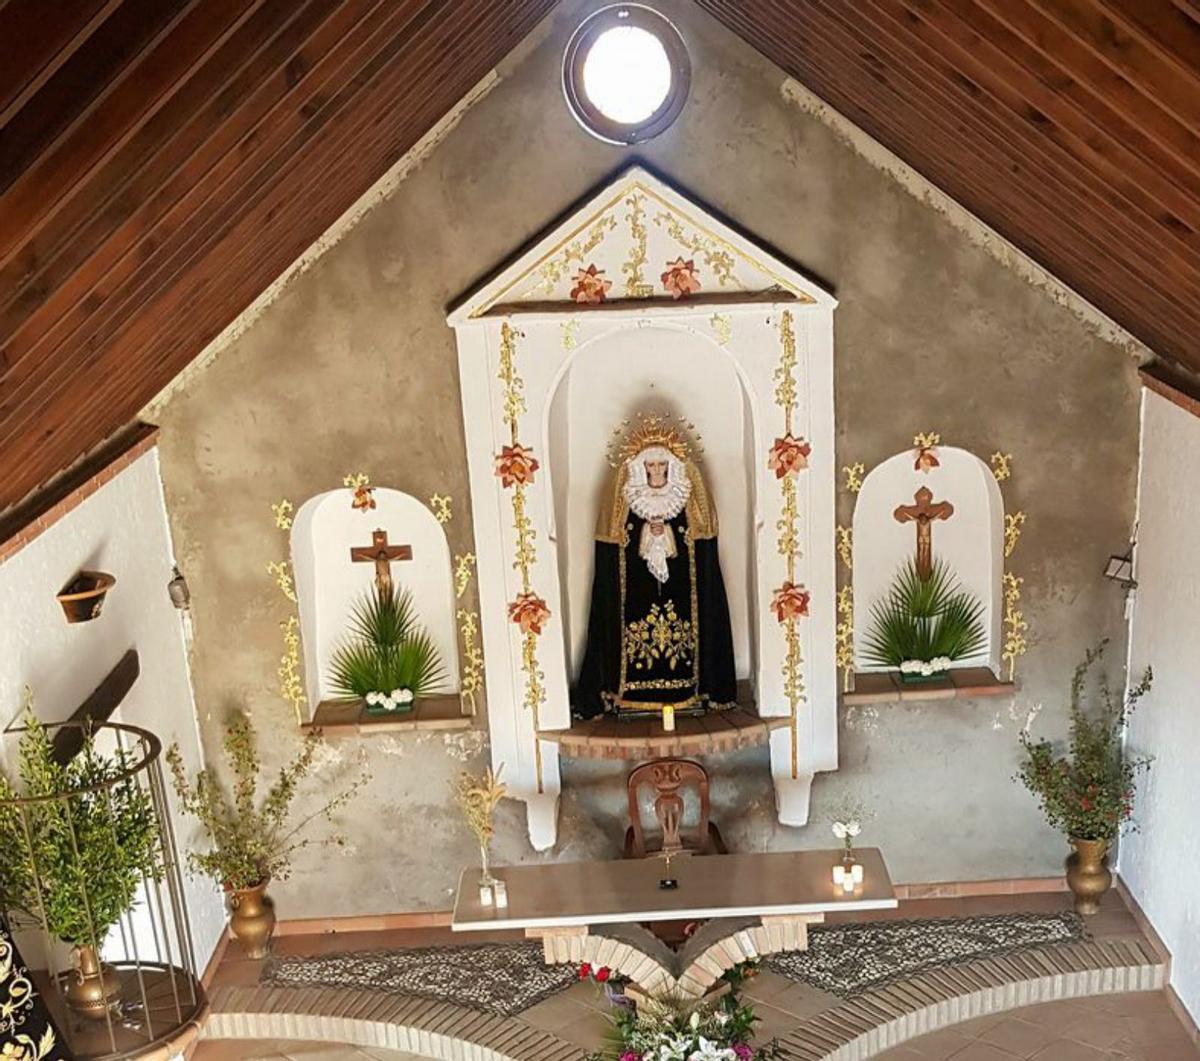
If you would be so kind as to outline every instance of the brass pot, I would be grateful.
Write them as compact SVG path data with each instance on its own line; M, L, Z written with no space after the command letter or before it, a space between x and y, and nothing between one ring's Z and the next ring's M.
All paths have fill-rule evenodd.
M1072 838L1070 842L1075 850L1066 861L1066 877L1068 885L1075 897L1074 909L1082 915L1092 915L1098 912L1100 907L1100 897L1111 887L1112 875L1107 865L1108 839L1088 840Z
M255 886L230 891L228 901L230 912L230 927L233 935L241 944L248 958L261 959L267 956L276 922L273 901L264 894L270 882L268 877Z
M68 975L65 996L69 1007L75 1013L91 1020L105 1020L107 1012L115 1012L119 1006L121 995L121 987L118 975L111 966L100 961L95 948L90 946L80 946L75 949L76 970Z

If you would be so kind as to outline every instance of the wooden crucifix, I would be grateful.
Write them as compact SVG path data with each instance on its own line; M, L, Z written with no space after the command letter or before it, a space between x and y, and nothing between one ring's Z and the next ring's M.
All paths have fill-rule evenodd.
M932 522L939 520L947 520L954 514L954 506L948 502L933 502L933 494L927 487L921 486L914 495L915 504L908 506L900 505L894 511L894 517L899 523L915 522L917 534L916 567L919 577L924 580L929 578L933 571L932 550Z
M349 552L353 562L373 562L375 566L375 584L382 593L391 589L392 583L390 568L392 562L411 560L413 554L411 545L389 545L388 536L385 530L378 529L373 532L371 545L363 547L352 547Z

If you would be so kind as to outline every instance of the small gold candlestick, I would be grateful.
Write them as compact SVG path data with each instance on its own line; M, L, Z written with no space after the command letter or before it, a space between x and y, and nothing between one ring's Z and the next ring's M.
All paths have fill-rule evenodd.
M665 732L675 732L675 709L673 705L668 704L663 706L662 711L662 717L663 727Z

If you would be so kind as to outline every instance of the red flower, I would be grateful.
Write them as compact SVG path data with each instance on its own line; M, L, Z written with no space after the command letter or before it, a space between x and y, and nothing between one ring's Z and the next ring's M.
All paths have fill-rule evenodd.
M506 488L518 484L531 484L540 463L534 458L532 450L527 449L517 442L510 446L503 446L501 452L495 459L495 474Z
M700 290L701 285L696 273L694 260L690 259L685 261L681 256L674 261L667 261L666 266L666 271L661 274L661 281L665 289L677 300Z
M601 967L595 974L595 978L597 981L602 983L608 981L610 977L610 971L608 967Z
M552 613L543 599L530 592L521 594L509 605L508 612L510 620L519 626L524 633L541 634L543 625Z
M936 455L932 446L922 446L918 448L916 458L914 462L914 470L924 472L928 472L929 470L940 466L940 462Z
M590 977L592 970L590 963L584 961L580 966L578 976L581 981Z
M586 269L580 269L574 278L574 286L570 292L570 297L574 302L582 304L598 304L606 301L607 292L612 287L612 281L604 278L604 270L599 270L593 263Z
M784 623L792 619L807 617L810 598L809 592L802 586L796 585L789 581L782 584L775 592L770 606L780 623Z
M798 440L789 432L784 436L776 439L769 453L768 467L775 471L777 479L781 479L790 474L795 474L799 471L808 467L808 457L811 452L811 445L803 440Z

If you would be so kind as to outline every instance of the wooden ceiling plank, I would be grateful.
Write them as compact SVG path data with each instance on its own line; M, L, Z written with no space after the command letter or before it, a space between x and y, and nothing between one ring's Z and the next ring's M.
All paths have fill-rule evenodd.
M1169 313L1176 313L1175 307L1165 306L1162 314L1149 317L1125 297L1136 287L1154 302L1157 289L1142 282L1131 281L1122 287L1120 295L1105 295L1105 279L1127 272L1121 261L1112 257L1107 246L1089 240L1086 252L1064 250L1058 238L1054 209L1041 207L1035 189L1007 203L1003 212L988 206L995 201L996 173L1004 171L997 164L975 176L973 167L945 162L930 154L930 131L924 127L910 134L900 116L915 113L912 101L896 97L890 84L879 80L879 70L854 69L862 52L841 53L822 38L811 49L824 65L815 68L797 51L776 54L777 61L883 143L900 153L909 163L1038 260L1047 262L1063 279L1115 318L1140 319L1143 339L1161 345L1169 336L1158 324ZM805 17L810 37L820 23L814 19L814 7L808 3ZM837 80L853 69L854 75L846 85ZM893 93L891 100L879 100L878 91ZM1031 207L1043 212L1030 219L1025 217ZM1014 233L1013 217L1026 221ZM957 134L960 146L968 131L962 128ZM767 39L766 46L780 53L779 47ZM887 127L880 126L881 115L888 115Z
M1001 23L1039 53L1069 73L1074 82L1121 116L1128 126L1135 126L1181 164L1200 174L1200 138L1172 115L1151 102L1127 80L1061 26L1026 3L1013 3L1009 0L973 0L977 5L986 9L995 21Z
M1146 45L1155 50L1176 68L1180 75L1200 83L1200 20L1176 7L1168 0L1145 0L1135 3L1100 0L1106 15L1129 32L1139 37Z
M937 38L926 38L932 52L939 53L983 88L1037 138L1047 138L1058 146L1060 160L1069 165L1075 158L1087 162L1095 174L1094 184L1107 190L1111 187L1129 208L1142 212L1152 223L1161 226L1165 244L1180 243L1189 257L1200 252L1200 198L1188 195L1164 179L1163 174L1081 114L1061 96L1046 87L993 42L935 0L902 0L918 21L915 25L928 28Z
M202 0L147 55L110 95L95 108L88 121L76 126L53 153L45 155L16 179L0 200L0 264L8 259L15 247L26 242L69 194L80 194L96 171L132 140L183 84L239 29L260 5L263 0Z
M1166 109L1195 134L1200 134L1200 96L1193 78L1180 76L1174 64L1166 62L1159 53L1119 26L1089 0L1024 0L1054 20L1139 90L1152 104Z
M470 88L490 65L503 56L493 47L486 57L487 65L482 57L476 62L465 64L453 52L451 48L444 48L451 56L443 66L447 81L459 96ZM536 5L529 5L526 11L528 18L519 18L509 11L499 24L491 27L493 39L505 45L516 42L549 7L549 3L543 2ZM72 427L72 417L59 417L61 405L52 409L54 424L47 422L40 424L38 434L42 442L52 449L61 449L63 432ZM26 492L43 472L28 465L16 464L19 477L12 485L13 489L23 488ZM151 380L152 388L149 392L150 397L181 367L180 358L186 363L194 351L184 352L176 341L172 355L176 364L165 379ZM115 406L107 401L88 403L87 419L73 421L87 431L96 429L91 417L96 407L102 412L114 412ZM190 332L190 322L183 317L188 302L178 302L173 299L174 310L166 318L174 328L181 326ZM212 288L212 281L220 282L226 279L241 280L237 273L226 273L219 265L213 265L214 272L200 283L199 290L203 291ZM285 214L276 211L271 220L276 234L287 236L293 227ZM430 103L429 114L426 119L426 127L442 114L451 101L446 98ZM115 350L110 348L109 353L111 360L108 367L113 368L128 363L127 348ZM262 233L251 227L245 228L236 234L240 243L251 242ZM345 201L337 204L339 213L355 199L361 188L357 192L352 189L343 189ZM391 99L390 114L386 111L380 113L394 121L402 109L397 106L399 99ZM407 138L404 150L425 131L418 126L413 128ZM216 320L224 316L215 308L218 304L210 301L203 304L209 314L217 314L212 319ZM105 385L113 376L101 372L97 377L109 397L113 397ZM223 319L215 326L218 330L228 321ZM353 155L350 160L361 164L361 158ZM337 189L337 183L327 182L327 186ZM345 162L347 157L344 152L338 161ZM142 391L146 389L147 381L143 380ZM382 162L383 170L391 162ZM80 380L77 376L73 382L77 386ZM79 408L77 403L72 402L75 408Z
M215 204L216 213L202 218L189 214L180 228L182 245L163 243L150 257L139 262L136 286L111 299L85 318L89 332L65 337L84 359L105 345L106 337L121 328L125 319L120 310L135 310L154 299L157 285L167 285L179 267L199 248L216 241L248 197L252 199L270 190L272 179L281 179L288 163L278 152L294 153L323 128L340 108L349 107L360 89L369 81L365 71L397 78L409 76L401 66L414 61L405 56L402 62L395 62L397 48L404 45L404 32L400 32L375 53L346 89L332 95L314 110L298 99L289 101L289 125L274 125L260 144L265 153L254 156L255 170L227 194L211 189L207 199ZM17 408L29 400L40 406L42 394L54 387L56 379L67 372L67 366L58 360L48 371L43 369L44 357L23 356L13 362L5 378L5 392L0 403L0 420L7 423ZM427 5L410 5L408 22L392 26L406 30L409 24L431 13ZM295 172L286 173L289 188L294 188L298 178ZM412 105L403 92L394 97Z
M96 105L108 95L143 55L143 49L166 34L198 0L125 0L50 78L39 92L0 129L0 194L6 191L16 178L67 134L89 118Z
M4 125L46 82L111 13L122 0L12 0L0 7L0 72L0 126Z
M1070 195L1070 206L1104 230L1093 242L1096 254L1107 255L1113 239L1138 241L1126 250L1140 259L1144 281L1153 284L1169 271L1182 270L1181 278L1190 283L1200 283L1200 262L1186 248L1174 249L1128 217L1127 212L1102 185L1098 191L1114 209L1099 214L1092 193L1095 184L1075 175L1060 155L1048 154L1036 135L1018 122L988 108L972 107L960 81L935 68L924 66L921 53L909 48L902 23L888 27L887 41L897 59L888 65L888 82L896 87L907 86L900 108L906 114L925 116L929 96L934 95L942 103L927 118L943 130L944 157L961 168L962 131L969 131L977 151L987 144L1007 147L1013 143L1024 144L1023 163L1031 179L1024 181L1023 197L1042 204L1053 218L1065 204L1047 197L1047 176L1057 178L1052 187ZM817 0L809 6L814 11L820 7L829 20L811 19L810 32L833 35L852 63L855 52L874 44L861 36L862 19L845 20L842 8ZM941 113L962 123L963 129L955 129L941 121ZM1003 152L990 155L996 165L1003 167L1007 157ZM860 0L860 12L870 0ZM1149 245L1158 243L1152 254Z
M300 13L278 28L270 22L275 11L264 11L261 46L239 51L232 72L206 71L205 84L196 84L197 98L189 120L179 125L177 137L148 157L142 169L133 153L103 189L92 190L101 207L97 213L86 213L87 202L80 202L82 228L63 237L63 246L72 252L55 256L43 251L49 259L0 313L0 335L6 335L10 364L34 348L53 327L66 327L62 319L73 308L85 314L91 310L83 302L92 293L103 299L105 289L96 289L107 277L111 285L136 270L144 256L130 256L149 239L165 240L177 226L186 223L188 206L247 161L261 129L290 94L306 102L318 90L328 61L340 71L362 35L377 31L378 23L367 18L378 10L380 0L354 1L330 10L321 0L295 10ZM294 0L277 0L276 9L283 13ZM13 278L0 269L0 288Z

